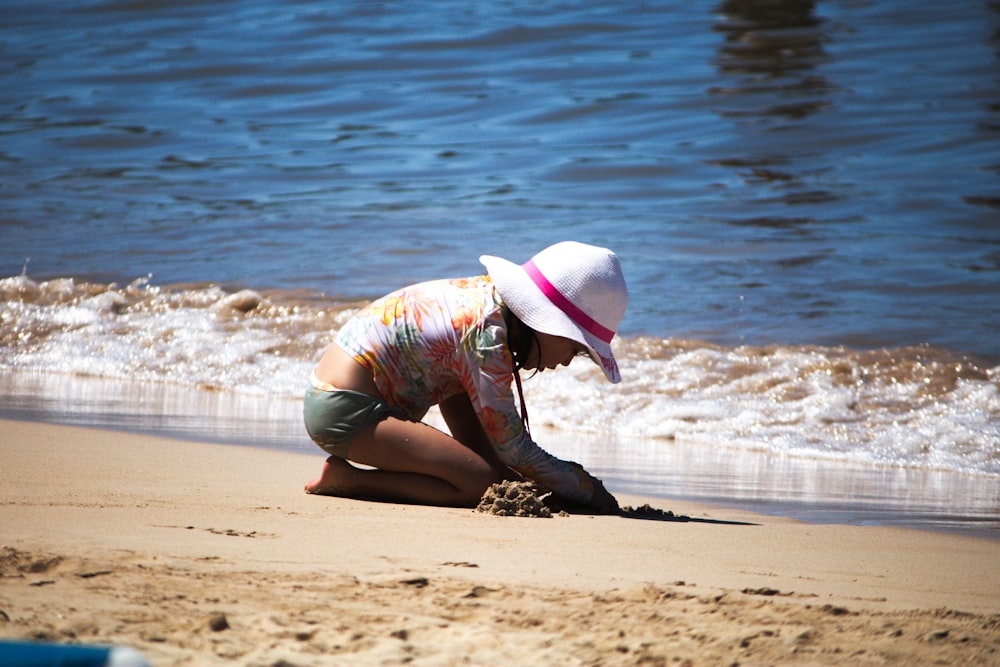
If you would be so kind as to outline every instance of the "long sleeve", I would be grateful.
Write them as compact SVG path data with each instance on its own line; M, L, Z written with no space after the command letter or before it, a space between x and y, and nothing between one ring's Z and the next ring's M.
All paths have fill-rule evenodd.
M579 502L589 502L593 493L591 479L580 466L551 455L531 439L525 429L521 416L516 410L513 389L513 360L506 342L506 328L500 322L480 327L472 335L473 340L463 347L469 356L466 361L465 388L487 436L502 461L526 477L552 490L558 495Z

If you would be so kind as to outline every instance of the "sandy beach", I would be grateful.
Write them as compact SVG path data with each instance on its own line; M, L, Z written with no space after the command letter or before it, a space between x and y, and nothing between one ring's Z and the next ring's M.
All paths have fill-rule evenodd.
M0 440L0 637L136 647L155 665L531 665L998 664L1000 657L1000 540L880 527L817 525L699 505L621 496L626 504L650 503L691 520L661 521L576 515L547 518L500 517L468 510L382 504L305 495L301 489L323 460L316 456L25 422L1 421Z

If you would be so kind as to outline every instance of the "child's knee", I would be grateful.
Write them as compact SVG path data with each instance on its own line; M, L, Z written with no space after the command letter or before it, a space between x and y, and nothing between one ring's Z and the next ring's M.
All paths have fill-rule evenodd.
M492 485L501 481L500 475L495 471L491 469L487 472L476 476L476 479L470 479L468 484L463 487L465 504L474 508L478 504L485 493Z

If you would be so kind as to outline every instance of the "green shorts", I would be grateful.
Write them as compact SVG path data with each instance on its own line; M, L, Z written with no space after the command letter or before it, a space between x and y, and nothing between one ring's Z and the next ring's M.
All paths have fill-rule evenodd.
M391 408L381 398L350 390L322 390L310 385L305 394L303 411L306 429L313 441L327 453L346 460L349 447L361 429L384 420L392 414Z

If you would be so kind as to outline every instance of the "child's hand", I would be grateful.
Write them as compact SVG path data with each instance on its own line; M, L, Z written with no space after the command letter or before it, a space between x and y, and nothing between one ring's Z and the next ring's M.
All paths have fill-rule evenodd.
M589 508L601 514L620 514L620 508L617 500L605 488L602 482L591 475L593 486L593 494L589 504Z

